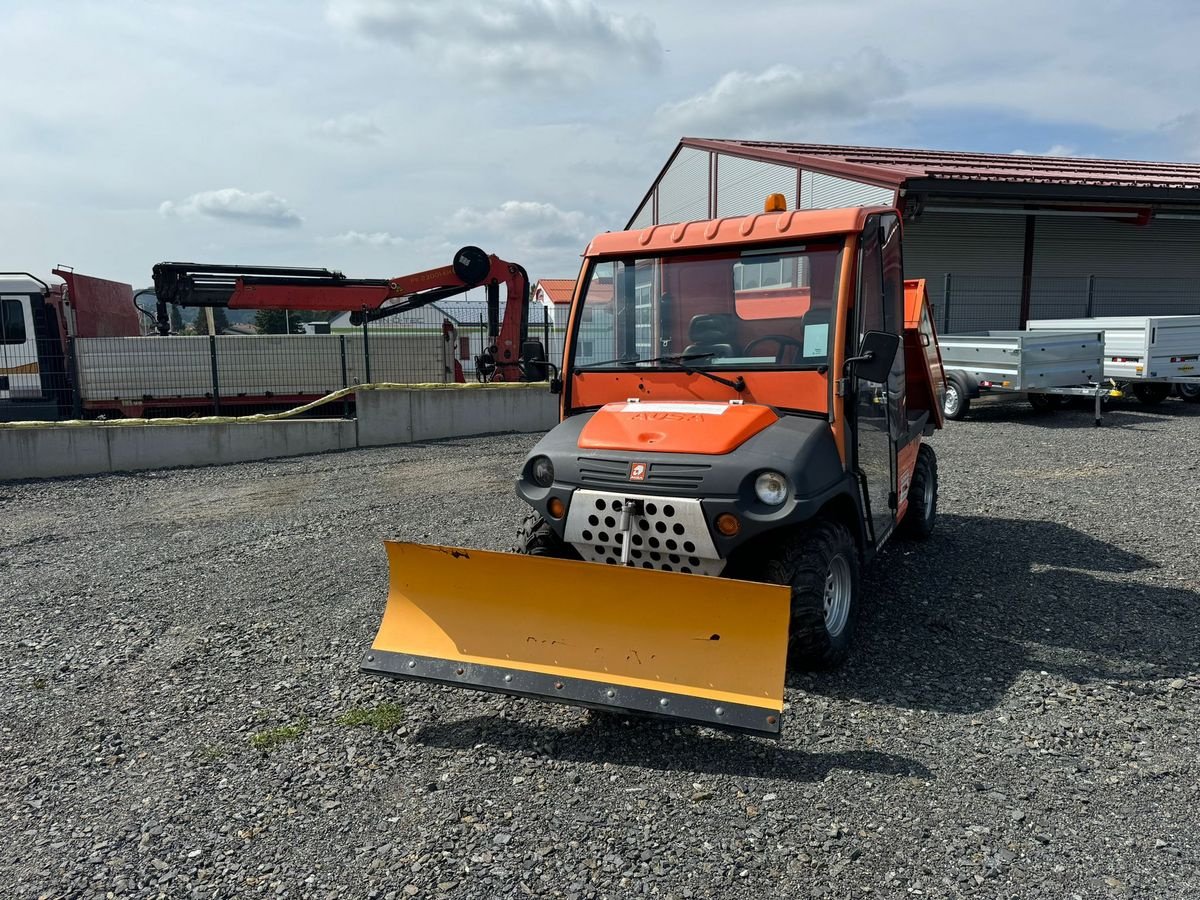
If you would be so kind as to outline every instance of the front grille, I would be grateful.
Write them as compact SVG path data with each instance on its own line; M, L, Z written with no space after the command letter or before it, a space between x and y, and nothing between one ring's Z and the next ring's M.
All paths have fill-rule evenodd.
M580 482L585 485L636 487L642 485L649 487L669 489L684 492L697 492L701 488L706 472L712 467L707 464L675 463L648 461L648 473L644 481L630 482L629 473L632 460L609 459L589 457L578 457Z

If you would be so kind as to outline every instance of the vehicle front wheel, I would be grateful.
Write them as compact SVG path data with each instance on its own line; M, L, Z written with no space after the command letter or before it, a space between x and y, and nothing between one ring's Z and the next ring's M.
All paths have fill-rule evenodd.
M1180 398L1187 402L1194 403L1200 403L1200 382L1182 382L1175 385Z
M790 586L792 592L788 652L788 662L794 668L812 670L836 668L849 654L858 605L860 575L857 545L848 528L839 522L824 519L792 531L767 554L759 580Z
M520 554L577 560L581 558L572 546L562 540L541 515L536 512L530 512L519 528L516 545L512 551Z
M946 383L946 390L943 407L943 412L946 419L951 420L960 420L969 409L971 400L968 393L962 383L955 379L948 379Z

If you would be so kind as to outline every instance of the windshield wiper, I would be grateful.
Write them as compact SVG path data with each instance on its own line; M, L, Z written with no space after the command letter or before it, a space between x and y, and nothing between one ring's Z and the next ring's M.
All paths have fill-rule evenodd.
M643 360L634 356L629 356L588 365L575 367L575 371L582 371L618 363L623 363L633 365L657 363L665 363L674 365L691 374L697 374L724 385L732 388L740 393L745 390L746 385L743 377L739 375L736 380L731 380L707 371L687 365L686 361L711 358L716 354L712 351L659 356Z

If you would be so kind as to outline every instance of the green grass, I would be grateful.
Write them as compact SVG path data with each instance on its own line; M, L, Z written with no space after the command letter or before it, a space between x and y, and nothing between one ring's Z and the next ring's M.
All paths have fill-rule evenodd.
M372 727L380 733L384 733L396 730L403 723L403 707L397 704L383 703L371 708L358 708L349 710L337 719L338 724L350 727Z
M213 762L221 758L225 755L225 751L222 747L213 745L203 747L198 750L198 754L201 760L205 762Z
M264 730L254 734L250 738L250 745L255 749L265 752L269 752L302 736L308 729L307 719L301 719L294 723Z

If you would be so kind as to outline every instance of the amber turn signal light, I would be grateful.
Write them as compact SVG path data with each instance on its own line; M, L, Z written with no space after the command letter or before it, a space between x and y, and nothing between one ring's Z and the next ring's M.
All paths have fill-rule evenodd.
M733 513L723 513L716 518L715 523L718 531L723 535L727 537L735 536L740 530L740 521Z
M547 510L550 515L555 518L562 518L565 512L565 505L561 499L556 497L550 499L547 505Z

